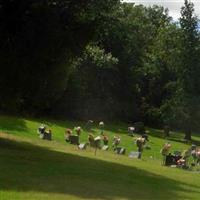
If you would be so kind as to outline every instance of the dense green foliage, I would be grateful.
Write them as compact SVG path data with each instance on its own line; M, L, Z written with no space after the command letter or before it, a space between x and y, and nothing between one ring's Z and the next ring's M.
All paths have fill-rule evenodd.
M52 107L55 102L61 97L67 86L68 76L71 68L71 64L74 58L80 55L85 46L95 34L96 29L103 19L105 14L119 1L115 0L107 0L99 2L90 0L74 1L68 0L64 1L58 0L52 1L40 0L42 1L22 0L6 0L0 2L0 63L1 67L0 80L0 88L1 92L0 103L2 109L13 111L22 111L34 113L40 112Z
M194 14L194 5L186 0L181 12L180 22L174 22L165 9L157 6L149 7L139 6L129 3L121 3L117 0L106 0L98 1L86 0L78 1L44 0L40 1L22 0L6 0L0 2L0 63L1 67L0 80L0 109L7 112L31 114L51 114L79 119L112 119L132 122L141 121L156 126L169 125L175 128L183 129L188 133L195 129L199 129L198 121L200 109L198 103L200 98L199 81L200 70L199 65L199 42L198 20Z

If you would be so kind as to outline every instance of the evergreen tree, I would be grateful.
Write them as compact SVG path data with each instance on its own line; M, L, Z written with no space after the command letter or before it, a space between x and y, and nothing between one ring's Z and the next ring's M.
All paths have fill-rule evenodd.
M181 15L180 22L182 34L181 41L181 65L179 73L179 82L178 80L179 88L179 94L178 98L179 106L180 110L182 110L182 114L181 118L182 120L184 130L186 134L184 139L191 140L191 131L195 128L197 120L199 108L198 103L200 99L200 90L199 86L200 82L199 78L200 74L199 55L200 51L199 50L199 43L198 24L198 20L194 13L194 4L187 0L185 0L184 6L181 9Z

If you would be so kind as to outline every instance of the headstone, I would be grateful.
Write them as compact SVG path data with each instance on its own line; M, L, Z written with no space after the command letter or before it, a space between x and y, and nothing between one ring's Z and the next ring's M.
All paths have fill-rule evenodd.
M126 149L121 147L117 147L114 149L115 153L120 154L125 154L126 150Z
M78 148L83 150L86 149L87 145L87 143L81 143L78 147Z
M135 131L135 127L128 127L128 134L129 136L133 136Z
M88 121L85 125L85 129L90 130L91 130L93 122L93 120L88 120Z
M130 151L129 157L132 158L138 158L139 154L139 152L136 152L132 151L131 153Z
M102 137L98 136L94 138L94 143L96 148L101 148L101 138Z
M79 137L76 135L70 135L69 138L70 144L79 145Z
M102 148L102 150L106 151L107 149L108 151L109 147L108 145L104 145Z

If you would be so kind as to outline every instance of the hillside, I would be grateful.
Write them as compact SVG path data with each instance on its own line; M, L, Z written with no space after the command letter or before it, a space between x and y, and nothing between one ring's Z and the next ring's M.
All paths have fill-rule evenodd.
M25 199L34 200L48 198L49 200L58 199L132 199L138 200L161 199L179 200L188 199L200 199L200 174L196 171L191 171L161 166L160 148L167 141L162 138L162 132L154 129L149 129L150 143L151 149L144 151L142 160L128 158L129 151L136 151L136 146L133 138L127 135L127 125L122 123L118 124L109 124L105 123L105 131L110 139L117 134L121 136L121 146L126 147L127 151L125 156L114 154L110 148L109 151L102 151L98 150L95 157L93 148L88 148L85 150L80 150L75 146L69 144L64 141L64 130L79 125L84 127L84 123L80 122L60 121L44 119L27 119L15 117L1 116L0 123L0 200L17 199ZM185 149L190 145L184 143L182 134L173 132L168 140L172 145L172 151ZM39 139L37 133L37 129L40 123L45 123L52 129L53 135L53 141L47 141ZM81 135L81 141L86 141L88 132L83 131ZM94 127L91 131L96 135L100 134L100 130ZM193 136L193 140L200 141L199 136Z

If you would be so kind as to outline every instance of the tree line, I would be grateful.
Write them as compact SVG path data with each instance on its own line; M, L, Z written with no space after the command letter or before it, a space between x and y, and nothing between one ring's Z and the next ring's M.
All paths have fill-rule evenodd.
M182 16L175 22L169 15L167 10L160 6L146 7L132 3L122 3L118 0L103 0L99 1L87 0L2 0L0 4L0 64L1 68L0 79L0 108L3 112L19 114L62 116L77 119L96 119L119 120L128 122L143 121L147 124L155 126L168 125L172 127L185 130L189 139L192 130L199 130L200 108L199 104L200 96L199 78L200 72L200 59L199 55L200 47L198 23L198 19L195 15L193 2L186 0L180 11Z

